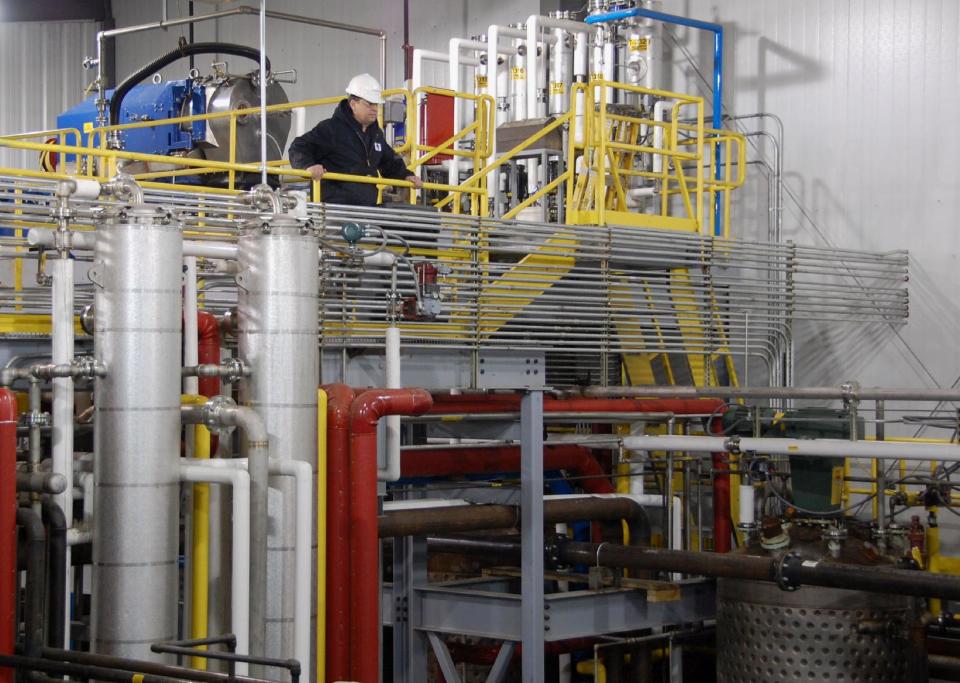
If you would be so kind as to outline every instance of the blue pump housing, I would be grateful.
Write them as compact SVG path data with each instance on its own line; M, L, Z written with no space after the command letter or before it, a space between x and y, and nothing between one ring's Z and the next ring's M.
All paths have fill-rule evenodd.
M206 100L204 86L188 79L138 85L128 92L121 107L119 123L123 124L150 120L157 121L189 114L193 115L206 113ZM206 121L194 121L186 131L179 123L120 131L124 150L132 152L165 155L180 151L189 151L206 136ZM98 125L95 95L58 115L57 128L76 128L82 132ZM113 90L107 90L106 95L108 100L113 96ZM183 106L189 97L189 106Z

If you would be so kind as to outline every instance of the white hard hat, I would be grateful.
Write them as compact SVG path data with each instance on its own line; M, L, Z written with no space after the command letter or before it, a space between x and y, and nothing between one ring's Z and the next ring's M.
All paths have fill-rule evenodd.
M356 76L351 79L346 88L346 93L363 99L374 104L383 104L381 84L372 75L365 73Z

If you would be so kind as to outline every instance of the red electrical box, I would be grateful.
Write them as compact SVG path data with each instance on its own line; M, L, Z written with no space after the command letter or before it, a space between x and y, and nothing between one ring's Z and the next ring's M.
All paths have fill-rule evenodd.
M453 127L454 121L454 97L450 95L427 93L420 105L419 119L421 144L433 147L440 146L454 135ZM428 163L437 163L451 158L451 155L437 154Z

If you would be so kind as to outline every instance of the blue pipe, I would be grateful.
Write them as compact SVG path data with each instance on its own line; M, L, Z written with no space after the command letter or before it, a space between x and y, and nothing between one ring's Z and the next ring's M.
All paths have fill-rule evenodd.
M633 8L586 17L585 22L590 24L611 22L638 16L666 23L685 26L714 33L714 68L713 91L713 129L720 130L722 126L722 82L724 30L722 25L641 8ZM721 214L719 193L714 193L714 234L718 236L722 235ZM718 180L722 179L722 172L720 160L720 145L715 143L714 156L714 177Z

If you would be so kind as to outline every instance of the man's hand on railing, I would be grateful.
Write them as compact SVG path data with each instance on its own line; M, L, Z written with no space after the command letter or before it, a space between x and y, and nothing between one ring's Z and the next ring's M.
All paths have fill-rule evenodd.
M405 179L413 184L414 188L419 189L423 188L423 183L419 176L411 174L406 177Z
M312 178L319 181L326 172L326 169L320 164L315 164L304 169L311 173Z

